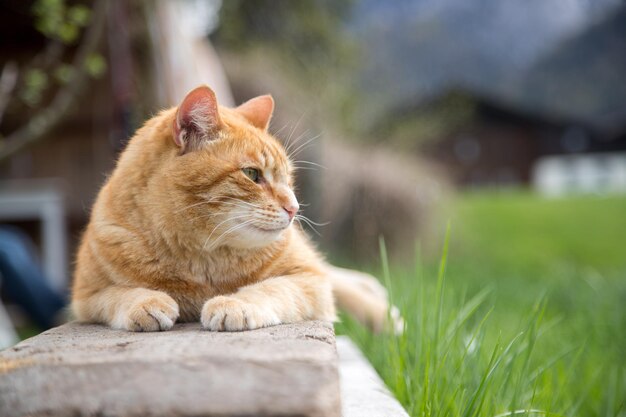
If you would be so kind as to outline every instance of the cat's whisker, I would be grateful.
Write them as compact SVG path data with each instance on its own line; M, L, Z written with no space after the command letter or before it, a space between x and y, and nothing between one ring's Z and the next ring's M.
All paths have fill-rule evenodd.
M291 140L294 134L300 123L307 111L306 110L302 112L302 113L292 128L286 144L285 146L287 150L286 152L288 153L288 150L291 145Z
M272 132L272 135L276 137L289 125L289 123L285 123L281 128L274 132Z
M223 202L224 199L240 202L249 205L260 208L260 206L254 204L246 201L242 199L229 196L216 196L209 198L205 201L210 202Z
M320 223L316 222L301 214L297 214L296 217L299 217L311 223L316 226L320 226L321 227L329 225L332 222L326 222Z
M297 125L293 125L289 134L283 146L287 151L292 145L292 138L295 131L295 126Z
M195 203L181 209L175 211L174 213L179 213L185 210L205 204L211 204L219 202L219 203L236 207L246 210L249 210L251 207L254 208L262 209L262 207L251 204L253 203L248 203L242 200L238 200L240 203L244 203L243 205L231 202L226 202L215 199L209 199L211 200L202 201L198 203ZM222 213L215 213L211 214L206 214L193 217L188 220L192 221L204 218L208 218L220 215ZM234 201L238 199L233 198Z
M323 169L327 169L327 167L323 165L314 162L303 160L299 160L297 161L293 161L292 164L299 164L297 163L309 164Z
M309 133L309 129L306 129L306 130L296 137L289 146L286 150L286 151L288 154L292 147L298 144L302 138L307 137L305 136Z
M187 209L203 204L208 204L206 205L218 203L233 206L244 209L248 210L251 207L255 208L262 209L260 206L256 206L249 203L247 203L250 207L245 206L247 205L242 205L230 202L227 202L215 200L208 200L198 203L194 204L190 206L187 206L186 208L175 211L175 213L178 213ZM204 217L206 216L200 216L193 218L195 219ZM246 204L245 200L239 202Z
M263 207L247 202L243 200L227 197L222 197L220 198L216 198L205 201L209 204L220 204L233 206L246 209L253 208L263 210ZM222 198L229 198L233 201L223 201Z
M232 202L224 201L217 201L210 203L212 204L216 204L232 206L240 208L249 210L250 209L262 209L261 207L251 206Z
M299 146L295 150L288 154L289 159L292 159L305 149L307 145L311 144L312 142L322 136L320 135L322 134L318 134L305 142Z
M223 216L223 213L219 212L217 213L210 213L197 216L190 219L190 221L205 218L209 218L219 216ZM246 215L252 215L251 213L246 210L249 210L245 207L240 207L245 210L247 211L236 212L232 212L229 214L236 214L237 216L241 215L245 216ZM231 219L234 218L239 218L237 217L231 217Z
M244 215L237 216L233 217L230 217L223 221L217 224L213 229L205 241L203 245L203 250L205 249L206 245L209 241L217 229L223 224L231 220L235 220L241 218L249 217L250 215L251 214L246 214Z
M220 235L214 242L210 247L209 250L213 250L223 237L224 237L228 234L233 232L246 226L252 223L256 220L254 219L250 219L243 222L232 227Z
M321 235L311 224L307 223L305 219L297 216L293 219L296 221L300 224L301 227L303 227L302 222L304 221L309 227L314 232L319 236L321 237Z
M291 136L293 135L293 128L288 138L281 141L283 146L283 148L285 148L290 145L291 140ZM278 132L273 133L274 137L278 137L279 134L288 126L289 126L289 123L287 123L282 127L277 131Z
M306 138L310 131L311 130L307 129L299 135L294 139L292 144L289 149L287 153L291 152L293 150L291 149L294 145L295 146L300 143L303 138Z
M237 207L244 210L249 211L251 215L254 213L262 215L265 214L274 214L276 210L269 210L261 206L251 204L244 201L240 201L241 203L248 204L248 206L230 202L219 201L220 205L221 204Z

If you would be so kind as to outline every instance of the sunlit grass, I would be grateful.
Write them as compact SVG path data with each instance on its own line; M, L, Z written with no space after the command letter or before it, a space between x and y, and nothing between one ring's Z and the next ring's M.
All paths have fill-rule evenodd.
M373 335L345 316L337 331L350 335L360 346L392 391L412 416L626 416L626 221L617 214L626 215L626 199L586 199L544 200L528 195L472 196L459 200L452 214L452 233L447 236L439 262L418 259L412 271L388 264L383 244L380 275L390 289L390 296L402 311L406 321L406 332L401 336Z

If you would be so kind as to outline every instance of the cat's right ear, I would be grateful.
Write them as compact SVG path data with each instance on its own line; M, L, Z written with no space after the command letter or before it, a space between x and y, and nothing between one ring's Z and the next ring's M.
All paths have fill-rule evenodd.
M173 125L173 138L177 146L181 148L182 154L201 147L203 143L213 138L219 130L222 124L218 110L218 106L215 94L208 86L200 86L189 92L177 109L176 116Z

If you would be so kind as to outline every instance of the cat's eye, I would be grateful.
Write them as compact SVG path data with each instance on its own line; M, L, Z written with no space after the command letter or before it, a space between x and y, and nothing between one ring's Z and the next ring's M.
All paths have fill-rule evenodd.
M242 170L245 175L253 181L258 183L261 179L261 175L259 170L255 168L243 168Z

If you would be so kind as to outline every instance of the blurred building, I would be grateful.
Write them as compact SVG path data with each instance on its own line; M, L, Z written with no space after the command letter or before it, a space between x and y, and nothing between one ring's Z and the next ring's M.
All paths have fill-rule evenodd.
M373 130L377 135L396 136L416 150L444 163L449 169L455 182L461 186L534 186L537 190L551 194L574 192L626 192L622 176L622 153L626 151L626 54L626 5L605 3L591 15L581 18L566 35L554 36L550 44L520 65L503 70L497 64L506 65L518 51L513 44L529 42L550 26L537 28L539 33L518 30L515 41L511 40L509 51L489 47L491 41L480 39L480 27L466 28L468 37L475 40L464 51L484 47L492 58L477 53L469 58L460 52L446 60L428 59L432 54L442 59L450 53L449 38L461 39L452 23L463 17L475 23L482 18L472 15L479 7L464 9L453 7L458 2L449 2L448 7L438 11L443 21L442 26L417 25L420 35L395 44L390 53L400 64L390 67L405 88L391 100L392 104ZM501 28L502 36L509 36L519 22L510 15L511 28ZM414 49L414 54L403 55L395 49L401 44ZM400 68L414 62L416 71L406 77ZM407 30L406 25L388 30L388 38ZM431 29L437 36L427 36L421 32ZM533 3L530 13L540 5Z
M517 186L536 185L542 191L544 181L562 184L562 192L567 192L569 185L572 191L584 191L585 187L576 185L587 181L580 176L588 175L604 178L603 183L607 184L606 191L617 191L626 192L626 185L622 186L621 169L608 169L616 164L589 163L606 171L596 172L592 168L580 170L577 164L567 161L579 161L571 156L595 155L588 161L601 161L616 152L626 152L626 121L621 129L611 126L593 125L586 121L558 117L546 112L532 112L501 100L465 90L453 90L431 100L414 105L408 105L394 112L394 120L405 118L419 118L435 109L444 113L440 115L444 120L459 119L449 112L465 112L464 120L445 129L439 136L426 141L419 148L421 152L447 166L457 185L474 187L487 186ZM545 175L554 172L563 180L544 180ZM547 168L546 160L552 161L549 166L558 168ZM461 110L458 103L462 103Z

